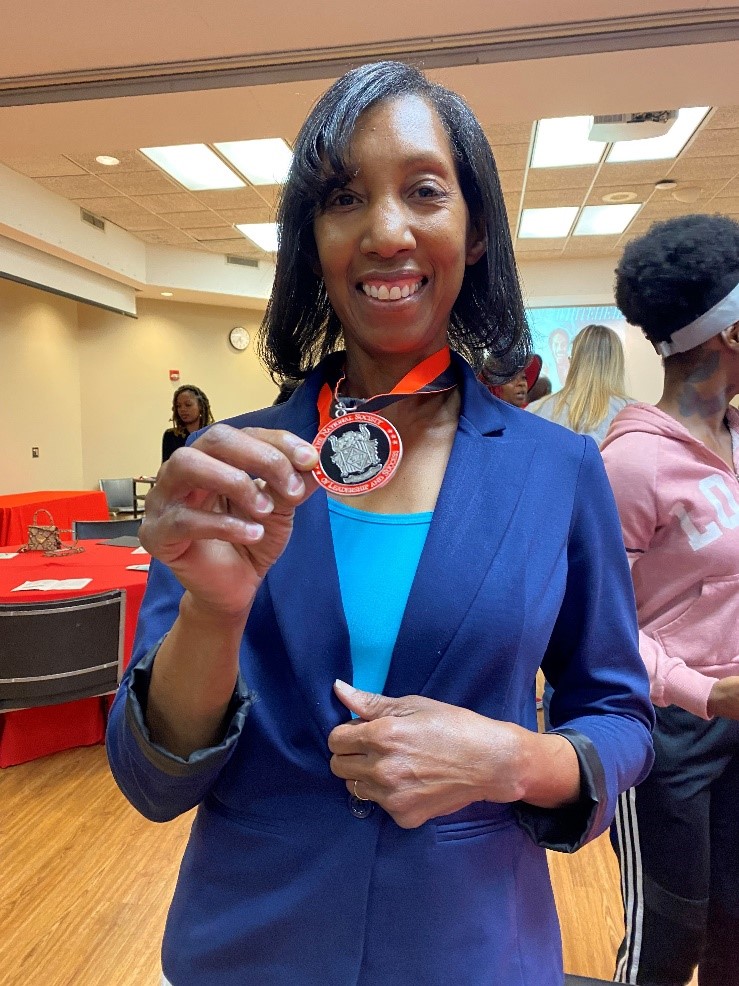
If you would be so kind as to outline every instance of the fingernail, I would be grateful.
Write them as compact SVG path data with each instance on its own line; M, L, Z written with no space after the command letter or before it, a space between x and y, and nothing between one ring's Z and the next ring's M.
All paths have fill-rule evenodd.
M263 513L270 513L274 508L274 504L271 498L262 492L257 494L255 501L255 507L258 512Z
M334 686L341 690L354 690L352 686L346 682L340 679L335 679Z
M293 473L290 477L287 484L287 492L291 495L299 495L303 493L305 489L303 481L297 474Z
M302 445L297 448L294 454L295 464L307 466L315 463L317 456L316 449L312 446Z
M247 538L251 541L258 541L264 536L264 528L261 524L247 523L246 526L246 532Z

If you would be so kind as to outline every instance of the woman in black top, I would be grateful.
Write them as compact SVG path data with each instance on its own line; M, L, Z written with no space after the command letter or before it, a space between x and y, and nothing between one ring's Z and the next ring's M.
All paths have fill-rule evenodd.
M192 385L183 385L176 390L173 396L172 413L173 427L164 432L162 440L162 462L166 462L176 449L184 446L189 435L214 422L214 420L209 401L205 393L197 387Z

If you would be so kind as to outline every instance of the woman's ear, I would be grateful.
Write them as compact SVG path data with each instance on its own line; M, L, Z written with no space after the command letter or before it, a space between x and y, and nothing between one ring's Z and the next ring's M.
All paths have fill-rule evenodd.
M470 223L467 238L465 261L467 266L472 266L482 257L486 250L487 246L487 241L484 227L478 227L477 224Z
M730 326L721 333L721 337L725 344L731 348L732 350L739 351L739 320Z

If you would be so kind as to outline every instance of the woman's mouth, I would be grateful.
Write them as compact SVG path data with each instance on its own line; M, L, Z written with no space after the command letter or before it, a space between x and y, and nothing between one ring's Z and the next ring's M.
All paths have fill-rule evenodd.
M427 280L424 276L411 279L390 281L386 282L376 280L360 282L359 286L366 296L383 302L396 301L407 298L416 293Z

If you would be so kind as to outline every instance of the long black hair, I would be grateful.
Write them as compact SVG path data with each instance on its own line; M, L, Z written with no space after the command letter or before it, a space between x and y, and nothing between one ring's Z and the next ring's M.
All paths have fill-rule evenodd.
M486 236L486 252L477 263L466 267L462 287L450 314L449 344L478 368L490 353L512 374L529 360L531 346L501 188L493 155L483 130L469 107L458 95L426 79L418 69L403 63L388 61L364 65L341 76L317 102L300 131L294 147L294 157L277 212L279 242L274 283L258 340L258 353L275 378L301 379L324 357L339 347L343 329L330 303L320 274L312 223L332 191L351 180L347 162L350 142L360 116L378 102L412 94L424 98L436 110L449 139L461 188L474 229Z

